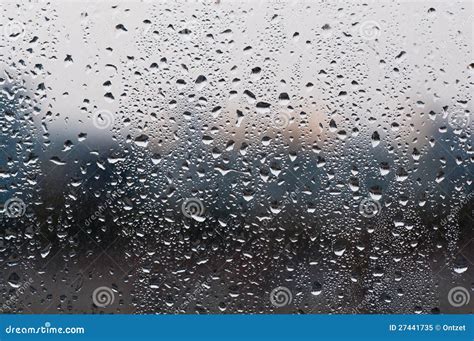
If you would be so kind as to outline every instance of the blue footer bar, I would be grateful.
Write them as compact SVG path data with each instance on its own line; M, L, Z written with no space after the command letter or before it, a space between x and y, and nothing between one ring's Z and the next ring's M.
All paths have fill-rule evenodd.
M55 339L92 340L216 340L270 340L274 341L279 340L401 340L474 340L474 317L470 315L0 315L0 340L51 340Z

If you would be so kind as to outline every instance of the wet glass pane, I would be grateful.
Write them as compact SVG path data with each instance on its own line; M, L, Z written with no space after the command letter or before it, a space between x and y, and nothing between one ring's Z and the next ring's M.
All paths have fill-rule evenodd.
M0 311L8 313L344 313L472 313L474 308L473 155L473 2L463 1L182 1L2 1L0 5L0 165Z

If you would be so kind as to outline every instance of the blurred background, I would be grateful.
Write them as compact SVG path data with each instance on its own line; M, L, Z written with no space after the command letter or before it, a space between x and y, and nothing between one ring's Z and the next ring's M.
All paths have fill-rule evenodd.
M474 308L473 153L472 147L474 54L472 2L464 1L181 1L6 1L0 6L0 205L0 311L7 313L302 313L473 313Z

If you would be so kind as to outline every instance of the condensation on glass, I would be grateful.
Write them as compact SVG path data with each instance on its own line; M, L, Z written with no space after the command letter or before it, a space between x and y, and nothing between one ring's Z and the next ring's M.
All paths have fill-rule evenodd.
M473 160L473 2L464 1L186 1L2 1L0 11L0 202L3 206L0 216L0 311L7 313L364 313L472 313L474 305Z

